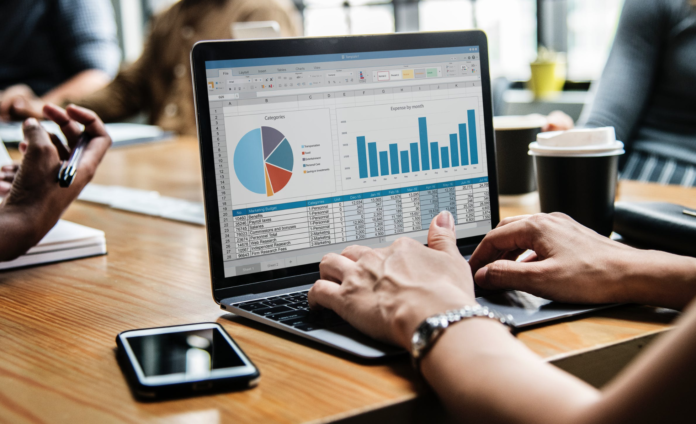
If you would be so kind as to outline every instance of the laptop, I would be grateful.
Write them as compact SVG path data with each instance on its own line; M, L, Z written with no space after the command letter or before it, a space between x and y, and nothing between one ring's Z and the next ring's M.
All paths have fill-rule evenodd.
M319 275L317 266L324 255L357 243L374 248L387 246L399 237L410 237L425 243L430 220L444 209L455 215L459 250L469 256L485 235L499 223L499 212L487 40L481 30L364 36L197 42L191 53L194 91L204 188L206 221L213 297L223 310L365 358L376 358L403 352L362 335L330 311L310 312L306 294ZM479 297L478 302L513 316L520 327L587 312L597 307L561 305L520 292L505 292Z

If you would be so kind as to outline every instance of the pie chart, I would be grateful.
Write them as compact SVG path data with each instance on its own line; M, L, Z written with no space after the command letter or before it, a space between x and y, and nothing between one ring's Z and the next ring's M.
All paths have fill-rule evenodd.
M293 152L289 142L281 132L271 127L262 126L246 133L240 140L235 150L234 157L234 168L236 176L245 188L254 193L263 194L269 197L280 191L287 185L291 178L294 160Z

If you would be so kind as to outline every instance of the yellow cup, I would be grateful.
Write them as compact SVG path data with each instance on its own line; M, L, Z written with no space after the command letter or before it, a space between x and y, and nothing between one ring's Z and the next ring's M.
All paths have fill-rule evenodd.
M562 90L566 80L565 65L564 61L552 61L550 62L535 62L530 64L531 70L531 78L528 84L528 88L533 92L535 98L545 98L550 97Z

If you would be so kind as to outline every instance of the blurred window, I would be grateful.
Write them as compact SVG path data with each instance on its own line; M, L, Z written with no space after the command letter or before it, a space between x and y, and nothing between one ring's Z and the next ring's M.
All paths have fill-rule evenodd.
M348 1L338 0L305 0L303 13L305 36L345 35L356 34L389 33L395 31L394 16L394 7L391 1L352 0Z
M536 0L478 0L474 2L470 0L333 0L295 0L299 8L303 11L305 35L314 36L381 33L395 32L395 20L396 9L400 7L407 13L415 14L418 29L425 31L471 29L477 27L484 30L488 34L492 77L503 76L516 80L529 79L529 62L534 61L536 49ZM408 16L401 15L402 19L408 20Z
M599 78L611 48L624 0L569 0L567 21L568 25L568 78L574 80L593 80Z
M504 76L512 80L527 80L530 74L529 63L535 59L537 38L536 29L536 0L478 0L474 2L467 0L421 0L419 6L419 15L420 29L425 31L470 29L477 27L485 31L488 37L490 68L492 78Z
M537 3L545 1L563 3L567 11L567 20L560 45L567 46L568 76L570 80L594 80L600 76L611 47L624 0L293 0L303 14L305 35L312 36L387 33L399 30L422 31L449 30L479 28L485 31L488 37L492 77L504 76L512 80L527 80L530 74L529 63L535 59L537 43ZM162 10L178 0L114 0L115 2L134 1L146 4L150 12ZM563 19L561 14L555 19Z

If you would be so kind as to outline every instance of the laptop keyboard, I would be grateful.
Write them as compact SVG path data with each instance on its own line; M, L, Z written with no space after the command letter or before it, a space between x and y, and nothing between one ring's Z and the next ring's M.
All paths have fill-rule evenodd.
M347 323L332 311L328 310L314 311L310 310L307 295L309 290L297 292L232 304L231 306L244 310L259 316L276 321L303 331L311 331L323 328L328 328L343 325L347 325Z
M304 331L311 331L324 328L328 328L349 324L334 312L327 309L323 309L319 311L312 311L309 307L307 295L309 290L302 291L232 304L232 306ZM475 292L476 297L497 293L476 287Z

